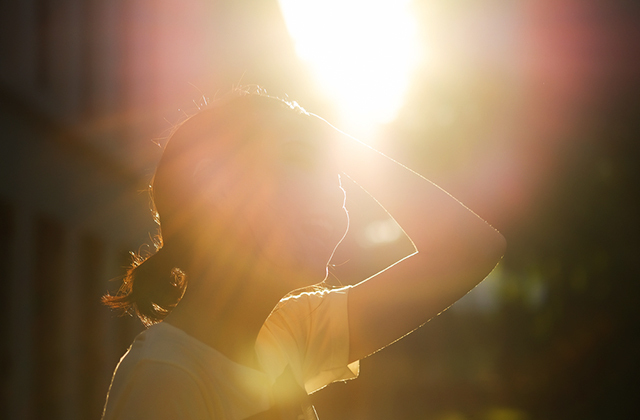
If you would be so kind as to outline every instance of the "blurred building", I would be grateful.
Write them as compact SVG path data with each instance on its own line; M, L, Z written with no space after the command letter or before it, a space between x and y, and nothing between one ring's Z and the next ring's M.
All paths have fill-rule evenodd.
M2 311L2 398L0 409L2 418L98 418L114 365L138 328L132 317L118 318L100 305L100 296L117 286L108 280L121 274L121 267L127 264L126 250L135 246L150 228L149 217L144 210L147 200L139 191L145 186L140 172L127 166L104 152L103 148L118 149L130 134L126 124L106 122L122 112L133 100L127 91L124 66L127 50L122 37L106 28L114 21L124 21L128 12L113 2L67 2L30 1L3 3L1 12L0 111L1 150L0 217L3 253L2 286L6 296Z

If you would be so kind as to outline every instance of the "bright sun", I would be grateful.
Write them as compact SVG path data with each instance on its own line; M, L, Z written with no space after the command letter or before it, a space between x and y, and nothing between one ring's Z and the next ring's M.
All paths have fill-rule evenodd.
M402 104L411 73L414 69L419 57L415 22L410 12L408 0L279 0L287 27L295 43L297 54L309 65L322 89L333 101L354 128L372 127L393 120Z

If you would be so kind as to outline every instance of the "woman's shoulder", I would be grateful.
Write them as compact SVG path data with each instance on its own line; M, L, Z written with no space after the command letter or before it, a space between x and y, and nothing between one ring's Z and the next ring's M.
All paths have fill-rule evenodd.
M168 373L176 374L180 372L187 373L192 362L191 350L195 345L191 343L187 334L169 324L160 323L152 326L139 334L120 361L116 370L116 374L128 376L149 372ZM142 376L147 378L146 374Z
M145 360L164 361L168 362L175 361L176 357L182 358L199 349L203 344L180 329L166 322L161 322L153 325L138 335L132 344L130 348L127 356L132 356L136 359Z
M162 322L153 325L138 335L128 350L120 361L116 370L116 375L123 376L129 376L134 372L146 371L153 367L151 370L161 373L175 373L181 371L185 375L194 376L194 372L200 371L202 367L214 364L215 360L220 357L215 350L176 327L168 323Z
M345 286L337 288L328 288L316 286L312 287L298 290L290 293L280 301L274 312L285 307L290 307L298 305L307 305L316 306L324 302L331 300L342 300L347 298L348 292L353 286Z
M333 381L349 379L358 375L357 365L348 366L349 335L348 328L348 311L347 298L351 286L331 289L306 291L287 296L268 318L258 336L256 351L262 367L271 378L277 378L287 365L291 366L294 375L300 385L305 387L308 392L313 392Z
M291 293L282 299L274 309L265 322L265 327L269 328L278 325L289 325L289 328L295 324L305 325L311 320L331 316L336 313L341 313L346 310L348 294L351 286L336 288L319 288L300 290Z

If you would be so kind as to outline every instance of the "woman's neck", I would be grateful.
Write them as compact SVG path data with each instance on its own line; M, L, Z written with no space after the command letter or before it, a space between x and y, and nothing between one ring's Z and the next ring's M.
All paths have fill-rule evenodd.
M282 287L287 282L275 275L265 275L266 271L262 271L263 275L259 277L252 274L257 270L244 271L244 273L228 273L224 276L187 278L188 284L184 297L164 320L220 352L231 360L243 365L259 369L255 352L255 343L259 332L266 319L282 297L290 291Z
M187 284L187 289L182 299L167 317L165 321L181 329L190 335L222 353L231 360L244 365L258 368L255 351L255 342L262 326L273 309L284 296L293 290L323 280L313 278L311 273L305 273L303 269L290 269L279 267L261 253L238 242L230 241L222 243L217 240L209 243L205 241L190 249L202 250L187 255L182 259L189 263L185 268Z

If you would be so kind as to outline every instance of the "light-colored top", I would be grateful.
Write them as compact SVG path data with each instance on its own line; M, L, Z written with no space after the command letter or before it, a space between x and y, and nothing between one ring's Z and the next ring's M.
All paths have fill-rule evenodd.
M310 394L332 382L358 377L359 362L348 364L349 339L347 305L348 287L329 291L306 293L283 299L267 319L259 333L256 343L256 351L262 370L256 370L233 362L217 351L168 323L156 324L140 334L120 361L114 373L103 416L103 420L153 418L158 419L196 419L241 420L270 409L273 404L272 386L288 366L296 382Z

